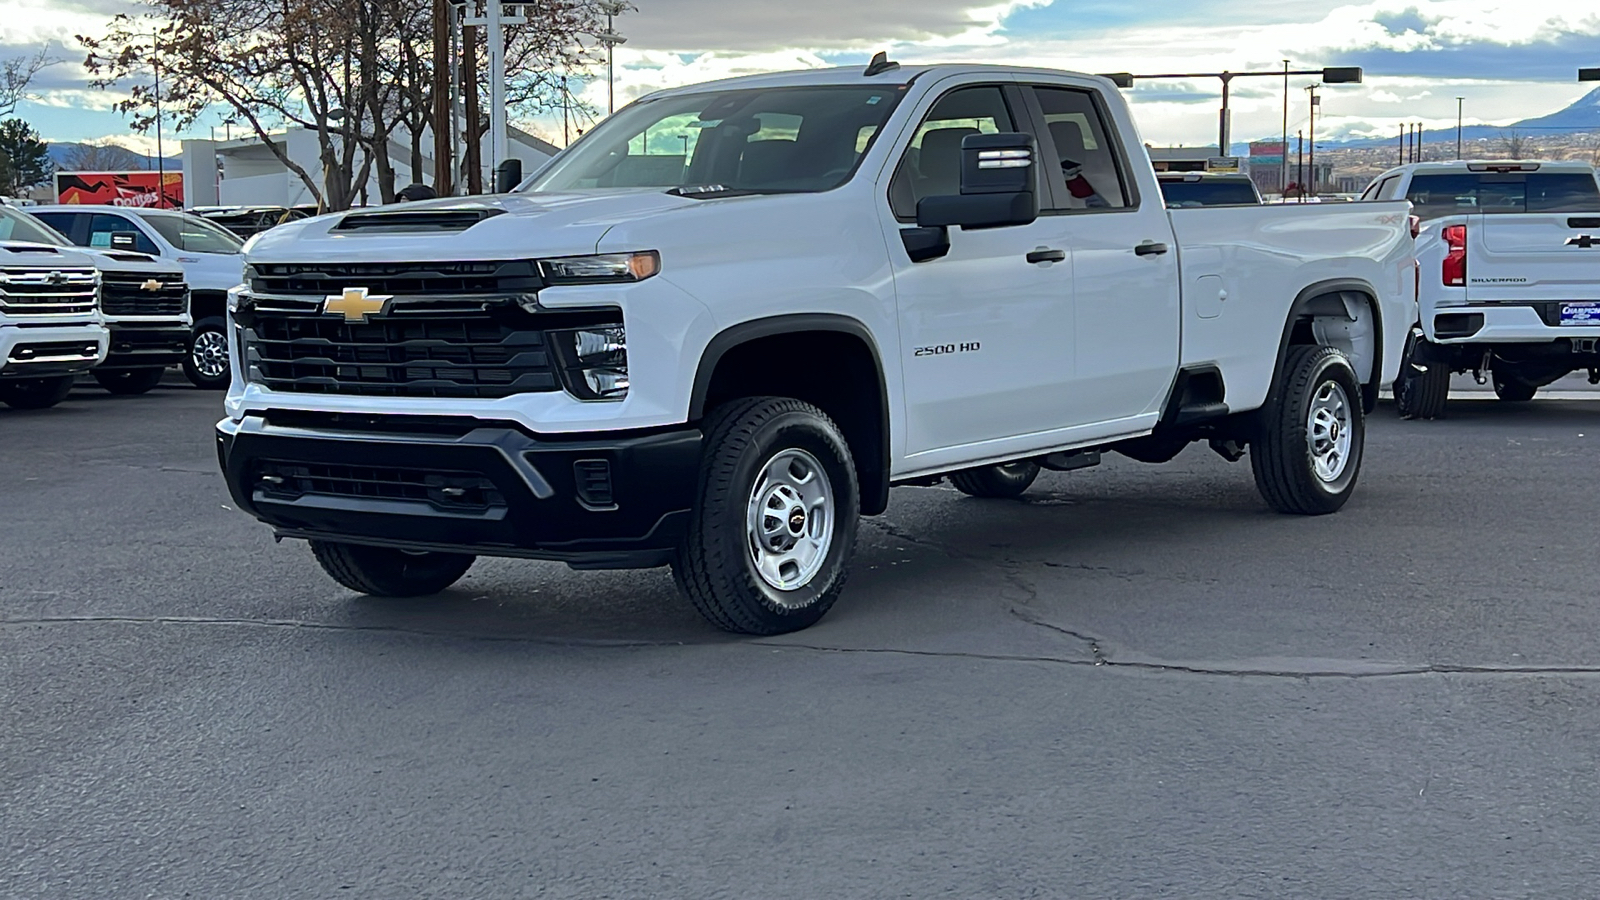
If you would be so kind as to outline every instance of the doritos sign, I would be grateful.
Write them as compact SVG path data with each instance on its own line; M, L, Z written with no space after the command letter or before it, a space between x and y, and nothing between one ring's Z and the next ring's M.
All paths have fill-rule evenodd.
M126 171L122 172L56 172L55 177L57 202L64 204L109 205L139 207L182 208L184 204L183 180L181 172L165 172L164 191L157 171Z

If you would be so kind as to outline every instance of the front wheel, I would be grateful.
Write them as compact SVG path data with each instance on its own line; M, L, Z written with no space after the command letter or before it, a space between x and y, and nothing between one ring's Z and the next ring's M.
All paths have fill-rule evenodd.
M28 410L51 408L60 403L69 395L77 376L68 375L46 378L34 378L5 381L0 381L0 401L14 408Z
M1040 473L1040 465L1031 461L1025 460L1006 464L990 465L964 470L950 475L950 481L956 489L967 495L980 498L1013 498L1019 496L1029 488Z
M1497 396L1502 402L1519 403L1531 401L1537 393L1538 387L1517 379L1493 374L1493 387Z
M120 395L134 395L146 393L159 385L164 374L164 368L141 368L137 369L102 370L96 369L92 373L96 381L109 392Z
M394 598L428 596L440 593L461 578L476 560L473 555L439 552L420 552L316 540L310 542L314 557L328 575L348 589L373 596Z
M228 343L225 320L218 318L206 318L196 324L191 336L189 351L186 355L183 364L185 375L195 387L208 390L222 390L227 388L231 380Z
M1284 365L1282 381L1271 393L1249 452L1258 489L1268 504L1277 512L1306 515L1328 514L1340 510L1353 492L1364 450L1364 416L1360 404L1360 387L1347 356L1333 347L1298 345L1291 348Z
M859 511L858 483L849 449L837 426L819 408L795 399L766 397L737 400L716 409L709 418L696 500L688 532L672 566L676 582L700 613L715 626L734 633L772 635L807 628L822 618L842 592L855 542Z

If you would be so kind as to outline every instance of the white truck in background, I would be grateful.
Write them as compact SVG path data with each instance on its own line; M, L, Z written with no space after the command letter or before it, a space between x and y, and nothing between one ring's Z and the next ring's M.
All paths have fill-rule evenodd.
M8 231L22 239L76 250L78 255L91 259L99 274L99 309L110 334L109 348L91 374L102 387L115 394L142 394L159 384L167 367L186 359L190 335L189 291L182 268L175 264L136 250L133 233L108 233L101 247L79 247L45 222L20 209L0 208L0 220Z
M1591 383L1600 383L1600 186L1594 167L1584 163L1536 161L1461 161L1411 164L1382 173L1367 189L1362 200L1409 200L1422 223L1417 243L1419 322L1408 342L1405 365L1394 389L1398 409L1406 418L1435 418L1445 411L1452 372L1473 372L1481 384L1490 381L1502 401L1526 402L1541 388L1576 371L1587 371Z
M85 254L14 237L8 220L0 216L0 402L19 409L41 409L53 406L65 399L77 377L99 363L107 353L109 338L98 309L99 278L92 260Z
M1168 210L1126 103L1108 79L1051 70L969 65L901 67L880 58L868 67L756 76L654 93L608 118L511 194L333 214L283 225L246 244L246 283L229 296L233 378L217 430L218 457L236 504L284 537L307 539L324 570L353 591L392 596L438 593L461 577L479 554L561 560L581 569L672 566L679 586L711 623L733 632L771 634L814 624L839 597L854 549L858 516L884 513L892 486L950 482L970 496L1016 497L1041 471L1091 467L1108 451L1160 463L1200 440L1231 461L1249 454L1257 488L1272 509L1295 514L1333 513L1352 495L1363 457L1364 414L1395 376L1415 313L1413 244L1406 203Z

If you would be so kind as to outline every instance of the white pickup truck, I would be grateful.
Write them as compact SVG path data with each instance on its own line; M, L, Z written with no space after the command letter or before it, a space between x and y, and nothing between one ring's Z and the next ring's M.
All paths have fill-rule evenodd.
M15 227L15 221L0 215L0 401L17 409L43 409L65 400L78 376L106 358L110 337L98 309L99 278L92 260L86 254L27 240L31 235ZM12 210L4 206L1 215Z
M1308 515L1335 512L1351 494L1362 461L1364 410L1396 375L1406 332L1415 320L1413 244L1406 203L1168 210L1127 107L1109 80L1066 72L991 66L900 67L880 59L869 67L757 76L655 93L605 121L510 194L329 215L280 226L246 244L247 282L230 296L234 371L217 437L220 462L236 503L286 537L307 539L325 571L350 589L385 596L442 591L483 554L561 560L580 568L672 566L679 586L712 623L738 633L778 633L815 623L838 597L854 547L858 516L883 513L892 486L949 481L972 496L1017 496L1041 470L1092 466L1106 450L1157 463L1200 439L1231 460L1249 453L1260 492L1274 510Z
M1412 164L1383 173L1365 190L1363 200L1409 199L1423 224L1416 247L1419 261L1419 324L1408 343L1402 377L1394 384L1397 407L1406 418L1435 418L1445 410L1451 373L1472 371L1481 383L1491 379L1497 396L1509 402L1532 400L1537 390L1575 371L1587 370L1591 383L1600 383L1600 183L1592 166L1575 162L1505 161L1462 161Z

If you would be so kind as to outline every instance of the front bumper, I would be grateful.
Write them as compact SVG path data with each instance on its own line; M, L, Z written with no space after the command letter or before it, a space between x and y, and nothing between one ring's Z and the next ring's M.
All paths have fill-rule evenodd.
M0 378L46 377L83 373L106 357L108 345L108 330L100 324L86 323L82 324L41 326L0 326Z
M181 363L187 352L192 329L187 324L164 321L151 323L125 322L110 323L110 350L101 367L108 369L163 367Z
M1422 316L1422 325L1429 341L1440 344L1552 343L1563 338L1592 340L1600 337L1600 326L1559 326L1560 302L1542 301L1531 305L1494 304L1442 307L1436 307Z
M643 568L666 564L685 532L696 488L702 436L697 428L559 439L531 434L508 423L461 418L284 414L225 419L217 425L218 458L235 502L284 537L318 539L410 549L557 560L578 568Z

